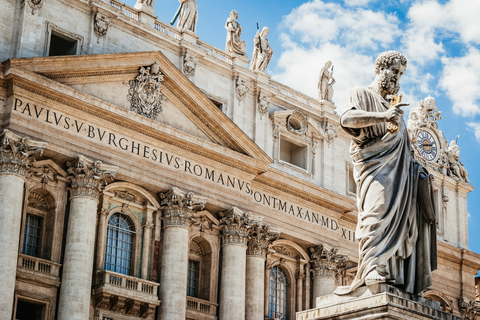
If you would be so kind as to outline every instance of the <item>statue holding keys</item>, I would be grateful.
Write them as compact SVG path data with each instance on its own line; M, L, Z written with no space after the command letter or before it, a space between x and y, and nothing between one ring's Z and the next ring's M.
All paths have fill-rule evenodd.
M431 183L432 176L411 155L411 145L401 107L409 105L396 100L399 89L399 81L406 69L407 61L403 55L394 51L387 51L379 55L375 63L375 79L368 87L357 87L352 90L347 101L347 110L341 117L340 121L343 128L352 138L350 150L354 168L353 172L357 187L358 221L355 235L359 243L359 254L358 271L351 285L344 287L338 287L335 293L341 295L348 294L360 286L381 283L391 284L410 293L417 294L431 285L431 271L437 268L435 211L433 203L433 189Z

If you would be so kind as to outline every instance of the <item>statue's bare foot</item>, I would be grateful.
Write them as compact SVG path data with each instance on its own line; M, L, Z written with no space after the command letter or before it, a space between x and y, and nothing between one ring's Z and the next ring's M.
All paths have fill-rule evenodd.
M385 283L386 281L386 277L381 275L377 270L378 269L373 269L373 270L369 272L367 276L365 278L365 283L367 286L370 285L381 283Z

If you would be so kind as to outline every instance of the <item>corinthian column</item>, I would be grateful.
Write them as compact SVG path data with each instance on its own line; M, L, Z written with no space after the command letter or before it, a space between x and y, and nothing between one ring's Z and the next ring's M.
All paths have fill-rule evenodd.
M330 249L323 245L320 245L315 248L310 248L313 277L313 297L316 305L316 298L325 295L332 294L336 288L335 283L335 277L341 270L345 268L348 261L347 255L338 254L338 249Z
M159 320L185 320L186 312L186 299L187 287L189 231L194 211L203 209L205 204L205 198L197 197L190 193L186 193L177 188L172 188L169 192L160 195L162 199L161 204L163 215L163 246L160 275L160 288L159 293L161 302L158 317Z
M280 236L280 231L264 225L254 224L250 231L250 238L248 241L246 256L246 298L245 319L254 320L264 320L264 302L265 280L265 256L268 246Z
M220 213L221 218L220 222L222 226L222 260L221 283L220 293L219 320L245 320L245 295L246 257L247 239L249 235L249 229L253 222L251 214L243 212L237 208L233 208L224 213Z
M26 171L29 168L35 154L42 155L43 149L47 147L47 143L32 141L27 138L21 138L7 129L0 136L0 249L0 277L2 285L2 289L0 292L0 319L11 319L15 287L16 271L18 255L22 213L22 208L24 193L24 184Z
M71 181L70 192L70 206L66 239L62 278L59 301L58 320L74 320L89 319L92 273L93 267L95 240L95 229L99 194L106 183L105 179L109 177L113 178L118 168L113 166L104 165L99 161L95 162L79 155L73 163L67 162L69 176L67 178Z

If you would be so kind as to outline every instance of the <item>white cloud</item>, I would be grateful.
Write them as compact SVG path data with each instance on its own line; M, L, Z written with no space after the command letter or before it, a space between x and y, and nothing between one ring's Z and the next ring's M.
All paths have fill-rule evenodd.
M374 2L371 0L344 0L345 5L350 6L364 6L368 5L370 2Z
M467 124L467 128L472 131L473 131L476 138L479 143L480 143L480 123L470 122L468 123Z
M474 48L470 48L467 54L462 57L449 58L445 57L442 58L443 70L442 76L439 83L442 89L446 90L446 94L453 103L453 111L464 116L471 116L476 114L480 114L480 109L479 105L480 97L480 51Z
M372 57L354 53L353 51L341 46L329 43L324 45L320 48L305 48L293 45L289 40L285 40L290 44L280 57L277 66L281 71L273 76L274 79L304 93L314 97L318 96L317 86L319 73L325 62L331 60L334 66L334 72L333 77L337 80L333 88L335 92L333 98L338 108L338 112L342 112L343 105L349 91L356 86L370 84L374 77L374 62Z
M400 33L398 26L399 22L398 18L394 15L360 8L346 8L337 3L327 3L320 0L313 0L298 7L285 17L283 22L285 26L293 36L299 36L301 42L308 44L317 45L331 41L339 43L343 43L353 48L363 48L374 49L389 46Z

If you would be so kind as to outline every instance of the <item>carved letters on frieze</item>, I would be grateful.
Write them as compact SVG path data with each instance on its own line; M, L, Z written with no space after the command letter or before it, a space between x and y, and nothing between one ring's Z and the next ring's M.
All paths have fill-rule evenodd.
M162 88L161 83L163 80L163 75L160 70L159 66L156 62L148 67L140 67L139 74L134 80L130 80L127 85L130 87L127 98L131 105L130 109L144 116L155 120L160 112L162 111L162 105L165 98L161 91Z

